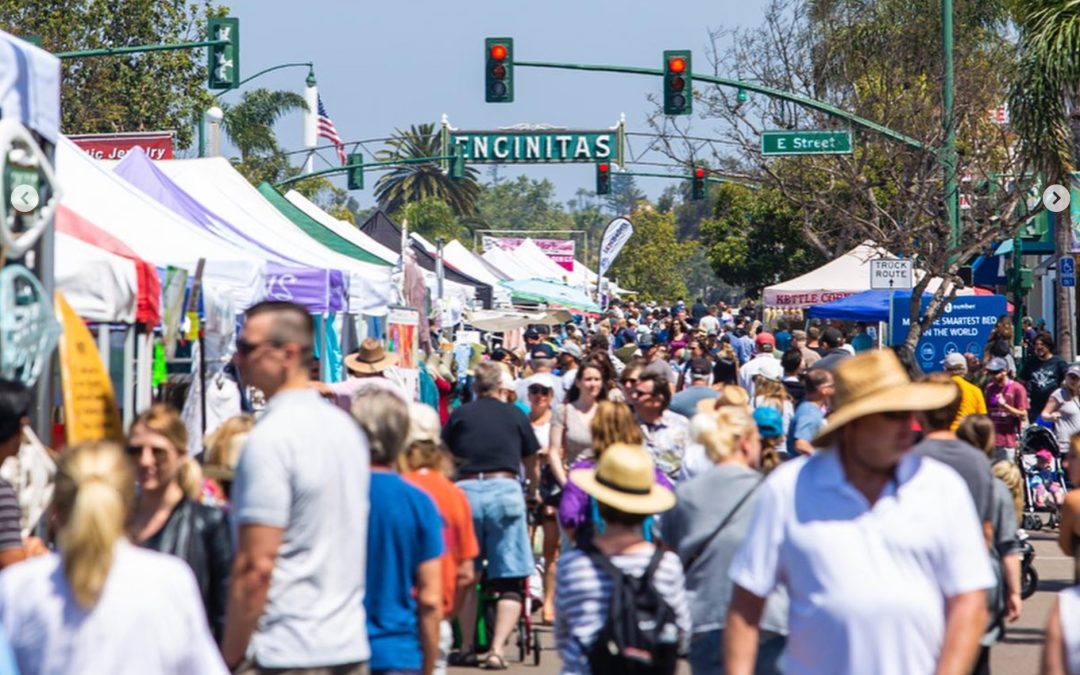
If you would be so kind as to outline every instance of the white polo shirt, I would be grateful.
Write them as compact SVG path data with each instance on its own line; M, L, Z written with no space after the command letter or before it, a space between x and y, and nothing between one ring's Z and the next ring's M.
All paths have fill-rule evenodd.
M777 584L786 585L790 598L788 654L788 673L879 675L933 672L945 637L945 599L960 593L989 588L995 583L978 518L964 482L952 468L929 458L908 454L901 461L892 480L874 506L847 480L835 448L782 464L763 484L748 535L731 564L730 575L735 583L759 597L767 597Z

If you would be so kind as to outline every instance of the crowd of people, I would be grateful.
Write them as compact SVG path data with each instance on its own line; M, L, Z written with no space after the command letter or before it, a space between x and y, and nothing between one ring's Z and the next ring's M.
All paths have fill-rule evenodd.
M24 471L0 480L0 673L437 673L454 664L504 671L519 619L535 603L539 622L551 626L564 673L671 672L683 656L694 673L988 673L990 648L1022 613L1020 537L1026 490L1061 513L1061 546L1070 556L1080 536L1080 494L1063 490L1060 458L1079 457L1068 468L1080 475L1080 368L1055 355L1053 337L1030 322L1022 339L1031 355L1018 367L1010 322L1003 317L982 354L949 354L940 373L922 374L904 351L879 347L868 327L811 323L801 330L786 318L767 326L753 303L734 308L700 302L664 308L615 303L602 317L526 330L519 350L495 344L464 350L462 377L440 389L437 406L417 402L392 376L395 357L373 338L344 360L350 377L333 385L312 380L314 333L311 317L296 304L267 301L246 310L234 360L243 382L266 397L263 410L228 420L207 438L202 456L189 456L188 430L178 412L160 403L136 414L123 444L100 440L46 454L56 467L47 490L27 488ZM0 381L0 458L25 462L32 397L17 383ZM1080 594L1067 591L1051 617L1045 659L1060 672L1080 672L1073 642ZM1052 426L1058 447L1023 473L1022 441L1027 424Z

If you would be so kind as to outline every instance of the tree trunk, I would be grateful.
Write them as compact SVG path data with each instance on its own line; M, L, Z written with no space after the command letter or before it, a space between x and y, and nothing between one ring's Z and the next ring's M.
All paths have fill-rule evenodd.
M1072 314L1070 289L1062 285L1059 278L1055 286L1056 328L1056 341L1059 353L1067 362L1072 362L1075 357L1073 342L1074 327L1071 320ZM1072 255L1072 223L1069 208L1056 215L1055 221L1055 249L1058 257ZM1063 184L1068 186L1069 181L1067 176Z

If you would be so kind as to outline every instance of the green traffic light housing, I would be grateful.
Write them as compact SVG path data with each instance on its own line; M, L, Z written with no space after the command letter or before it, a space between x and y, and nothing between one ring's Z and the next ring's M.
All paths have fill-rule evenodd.
M663 54L663 61L664 113L668 115L689 115L692 111L692 83L691 50L665 50Z
M461 179L465 178L465 153L464 148L460 145L454 144L449 151L452 157L449 162L449 176L453 179Z
M208 40L228 40L230 44L211 46L208 50L208 88L215 90L225 90L237 88L240 82L239 57L239 19L234 17L210 17L207 22Z
M702 168L698 167L693 170L692 180L691 199L694 200L701 200L705 198L706 184L706 171Z
M363 156L360 152L353 154L347 154L346 163L349 168L347 170L347 188L350 190L360 190L364 188L363 164Z
M485 100L489 103L508 103L514 101L513 74L513 38L486 38L485 43Z
M611 186L611 178L610 173L611 165L607 162L598 162L596 165L596 194L599 196L610 194Z

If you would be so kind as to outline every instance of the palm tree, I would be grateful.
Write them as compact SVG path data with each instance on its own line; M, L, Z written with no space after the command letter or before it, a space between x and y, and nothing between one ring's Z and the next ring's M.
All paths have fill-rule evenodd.
M472 167L467 167L465 177L460 179L453 179L443 171L440 162L405 164L386 173L376 182L374 194L380 206L389 212L397 212L408 204L430 198L435 198L449 205L456 216L466 216L474 212L481 189L477 181L478 171ZM387 141L388 148L376 153L376 160L389 162L426 157L442 156L444 152L440 134L435 124L412 125L407 131L396 130L395 135Z
M225 132L241 154L241 162L246 162L253 156L272 156L280 153L273 127L285 115L296 110L308 111L308 106L303 96L290 91L276 91L260 88L244 94L240 102L234 105L223 105L224 118L222 125Z
M1055 183L1067 185L1080 148L1080 0L1049 0L1041 3L1013 2L1016 23L1019 29L1019 56L1017 69L1009 97L1010 123L1019 136L1018 150L1042 178L1045 185ZM1057 286L1057 335L1060 352L1071 360L1073 353L1073 327L1069 324L1069 289ZM1055 237L1057 254L1066 254L1071 251L1072 226L1070 214L1067 210L1058 215Z

